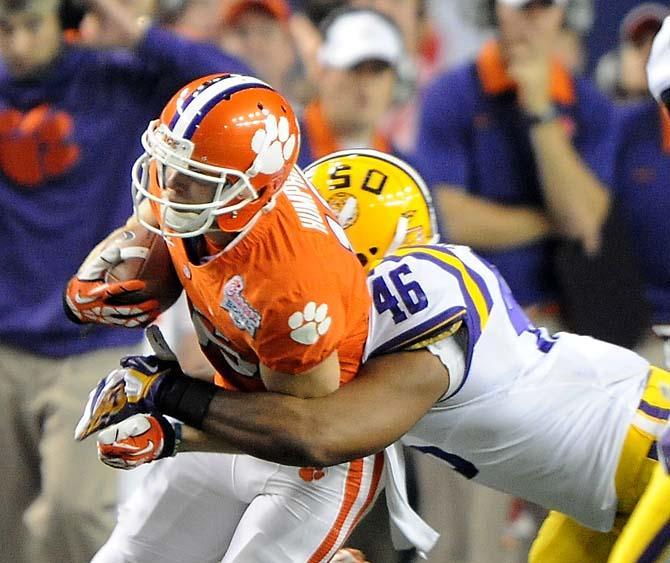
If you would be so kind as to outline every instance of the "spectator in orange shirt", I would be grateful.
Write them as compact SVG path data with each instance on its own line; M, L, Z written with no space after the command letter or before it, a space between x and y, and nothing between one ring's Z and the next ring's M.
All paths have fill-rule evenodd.
M297 53L290 27L291 12L286 0L233 0L224 4L222 21L223 27L220 42L225 51L236 54L254 69L259 77L282 92L293 102L299 103L305 99L305 85L302 75L301 63Z
M386 152L397 153L388 138L380 132L381 121L392 106L394 88L398 78L397 69L404 52L403 37L397 25L386 16L376 10L345 7L335 11L323 21L321 27L323 41L318 52L318 72L316 84L317 96L304 110L301 122L303 137L298 165L305 166L317 158L334 151L349 148L372 148Z

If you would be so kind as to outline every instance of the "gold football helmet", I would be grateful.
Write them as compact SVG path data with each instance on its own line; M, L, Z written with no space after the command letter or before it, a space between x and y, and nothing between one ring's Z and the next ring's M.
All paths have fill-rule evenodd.
M368 270L377 262L400 246L435 243L439 238L432 200L425 184L417 172L405 162L393 156L372 149L353 149L332 153L314 162L305 169L305 174L336 214L339 223L343 227L363 266Z

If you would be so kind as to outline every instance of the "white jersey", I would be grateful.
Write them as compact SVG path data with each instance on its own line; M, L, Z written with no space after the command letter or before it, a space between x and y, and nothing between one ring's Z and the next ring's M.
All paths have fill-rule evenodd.
M425 346L449 365L442 351L446 337L458 327L466 327L468 336L462 377L454 376L447 392L404 438L403 442L441 459L468 478L566 514L592 528L606 532L612 527L617 503L614 480L623 441L640 400L649 370L648 362L631 351L587 337L562 332L552 336L532 325L495 269L466 247L447 245L402 248L383 260L369 275L368 282L374 304L365 356Z

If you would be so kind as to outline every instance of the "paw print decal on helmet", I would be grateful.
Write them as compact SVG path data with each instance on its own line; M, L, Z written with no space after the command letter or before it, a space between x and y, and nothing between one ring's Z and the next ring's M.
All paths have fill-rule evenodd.
M277 120L276 116L266 110L262 110L266 116L263 128L256 131L252 139L252 149L257 155L252 166L256 174L273 174L279 171L291 157L296 147L296 134L290 134L289 122L286 117L282 116Z
M308 302L302 311L296 311L288 318L288 325L292 330L290 335L293 340L301 344L308 345L316 344L320 337L326 334L330 328L332 319L328 315L328 304L322 304L317 306L315 302Z

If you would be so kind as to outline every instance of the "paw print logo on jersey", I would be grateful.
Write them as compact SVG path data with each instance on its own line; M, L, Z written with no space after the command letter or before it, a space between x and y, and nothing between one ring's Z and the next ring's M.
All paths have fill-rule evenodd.
M317 481L321 479L325 476L325 469L318 467L301 467L299 470L299 475L302 480L306 482Z
M308 302L302 311L295 312L288 318L288 325L292 330L290 335L293 340L301 344L308 345L316 344L320 337L326 334L330 328L332 319L328 315L328 304L322 304L318 306L315 302Z
M276 116L267 110L262 110L265 115L264 128L257 130L252 139L252 149L257 155L252 166L256 174L273 174L279 171L291 157L296 147L296 135L289 133L289 122L283 115L277 120Z

